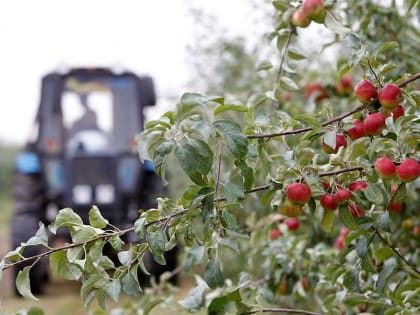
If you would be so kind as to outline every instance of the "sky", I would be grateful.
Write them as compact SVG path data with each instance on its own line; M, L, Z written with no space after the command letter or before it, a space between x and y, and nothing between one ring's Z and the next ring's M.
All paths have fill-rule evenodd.
M189 10L192 5L201 7L211 14L215 15L219 24L233 34L243 35L251 33L253 26L249 17L253 9L247 0L125 0L121 1L101 0L75 0L69 1L41 0L27 1L0 1L0 70L0 141L23 144L30 135L31 127L39 101L40 87L40 80L43 75L56 69L77 66L100 66L123 67L140 75L148 74L154 78L158 96L158 106L154 110L155 116L168 106L164 96L179 96L185 91L186 83L192 80L191 66L188 62L187 46L192 44L195 26Z

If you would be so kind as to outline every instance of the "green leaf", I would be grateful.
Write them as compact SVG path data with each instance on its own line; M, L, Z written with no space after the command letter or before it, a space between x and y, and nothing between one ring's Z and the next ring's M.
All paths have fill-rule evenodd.
M82 275L82 272L76 264L73 264L68 261L67 256L65 251L61 250L54 253L50 255L50 265L52 272L57 276L69 280L79 280Z
M105 287L105 290L108 296L116 303L118 303L119 298L121 290L121 284L120 279L113 279L112 281L108 283Z
M362 258L366 256L368 248L367 247L367 240L365 236L362 236L358 238L356 244L356 251L359 257Z
M388 281L395 269L397 265L397 260L393 257L384 262L384 266L379 275L376 283L376 287L379 292L382 293Z
M246 312L250 310L250 308L242 302L242 298L238 289L234 291L229 293L224 296L218 297L211 302L208 307L208 315L221 315L229 313L230 314L241 314Z
M233 251L237 254L239 255L240 253L239 245L237 241L230 239L225 238L221 238L220 240L219 238L219 243L225 247L232 250Z
M239 186L232 182L228 182L228 183L222 185L222 190L224 195L229 203L234 203L245 198L245 194L243 190Z
M210 170L212 165L213 159L213 153L209 147L204 141L195 139L191 139L187 142L182 144L178 144L175 149L175 154L181 166L184 171L196 184L201 185L206 185L206 181L205 178Z
M281 76L279 82L281 87L289 91L295 91L299 89L298 85L290 78L285 76Z
M385 205L387 201L386 196L386 194L379 184L373 183L369 183L367 187L363 191L363 193L367 199L368 200L372 203L376 205Z
M192 247L187 251L186 256L184 263L184 268L189 271L191 267L199 263L200 263L204 256L205 250L205 246L192 245L194 246Z
M104 231L100 230L99 231L92 227L87 225L83 225L81 226L75 226L70 228L70 231L73 242L79 243L80 242L85 242L94 238L103 232Z
M332 230L333 225L334 221L335 213L334 211L324 210L321 225L325 232L331 232Z
M29 239L26 243L26 245L37 245L48 246L48 237L46 229L43 223L39 223L39 228L34 236Z
M344 35L350 32L350 29L340 24L332 14L329 10L328 12L327 10L324 22L325 26L329 29L338 34Z
M218 260L216 259L212 259L207 263L204 274L204 278L206 282L210 288L215 289L224 285L224 278L220 268L220 264Z
M155 230L157 231L147 231L147 241L149 245L150 250L155 261L161 265L165 265L166 263L165 256L164 258L165 245L167 241L166 235L164 231L159 229Z
M267 60L262 61L259 65L258 63L257 70L257 71L261 71L271 69L273 66L271 62Z
M41 309L37 307L31 307L28 311L26 315L45 315L44 311Z
M273 0L272 3L272 4L275 8L277 10L282 12L286 10L288 8L288 4L283 1L277 0Z
M122 288L123 290L127 295L136 297L140 295L141 293L141 289L138 282L137 277L138 276L134 277L131 272L128 272L123 275L121 279L122 284ZM137 272L137 268L133 268L133 270Z
M393 253L392 249L391 249L387 247L380 247L382 248L377 248L374 252L374 256L377 262L377 264L380 264L387 259L393 256L394 253Z
M226 228L230 230L235 230L238 228L238 224L235 216L232 214L226 209L222 211L222 225Z
M308 125L315 128L320 127L321 127L321 123L319 119L313 115L309 114L301 114L293 116L293 119L305 122Z
M293 49L289 48L288 52L288 56L290 59L297 60L301 60L306 58L306 56L305 55L300 53Z
M392 42L386 42L382 44L377 48L376 52L376 56L380 54L399 47L399 43L395 41L390 41Z
M390 225L390 216L388 211L385 211L385 212L379 215L377 219L377 224L380 230L386 231L387 232L391 232Z
M37 301L39 300L32 294L30 286L30 281L29 274L32 266L27 266L22 270L20 270L16 278L16 287L19 293L25 298Z
M418 0L409 0L409 4L408 11L409 13L417 4Z
M122 251L117 254L119 255L117 255L120 262L123 266L128 266L130 264L131 260L131 251L127 251Z
M248 107L244 105L226 104L224 105L219 106L215 108L214 114L215 116L226 111L246 112L248 111Z
M245 157L248 151L248 140L242 131L240 125L234 122L226 120L218 120L213 123L213 125L221 134L230 152L239 160Z
M205 300L204 293L207 287L205 283L200 283L195 287L190 290L186 298L184 299L179 301L178 303L188 310L192 312L194 311L198 311L204 304Z
M323 141L323 142L333 149L336 148L336 131L328 131L324 134Z
M174 146L175 145L171 142L166 141L161 143L156 147L156 148L153 154L153 161L155 172L163 179L164 183L167 183L165 177L166 164L170 153L171 153Z
M54 224L54 228L63 227L78 226L83 224L83 222L79 215L75 213L72 209L68 208L63 208L65 209L60 210L57 215Z
M103 217L98 208L96 207L98 206L94 206L90 209L89 214L89 221L90 225L96 228L100 228L101 229L106 227L109 223L109 221Z
M253 187L254 181L254 173L252 168L246 164L246 162L242 160L236 160L235 163L236 166L240 168L242 177L243 179L243 183L245 191L249 191Z
M339 209L339 213L340 219L344 225L348 228L352 230L354 230L358 229L358 225L355 219L351 214L347 206L340 206Z

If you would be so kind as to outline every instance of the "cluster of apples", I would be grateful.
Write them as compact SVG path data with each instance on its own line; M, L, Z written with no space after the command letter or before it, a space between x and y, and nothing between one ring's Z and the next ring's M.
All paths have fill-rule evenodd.
M360 208L360 206L352 200L353 196L352 192L359 190L363 191L366 187L367 189L368 183L364 181L357 181L350 183L348 189L341 188L337 190L334 194L330 193L327 193L322 196L320 200L320 203L323 208L327 210L332 211L336 210L339 206L343 205L347 205L350 212L353 216L364 216L364 210ZM329 185L328 183L324 185L329 189Z
M309 26L312 21L319 23L323 23L325 18L325 14L326 14L323 1L321 0L304 0L303 4L298 8L294 11L291 17L291 24L294 26L305 28Z
M379 177L385 180L389 180L395 178L395 174L399 180L404 183L409 182L414 180L420 176L420 163L416 160L412 158L408 158L400 164L396 166L393 160L385 156L382 156L377 159L374 164L375 170Z
M347 228L343 227L342 227L339 234L334 243L334 245L333 247L340 250L344 249L346 246L346 245L345 241L350 231Z
M394 121L405 114L404 107L399 103L403 100L403 96L399 86L391 83L383 86L378 92L374 84L370 80L363 79L356 84L354 91L357 98L363 104L371 103L377 99L381 107L381 111L373 113L371 113L362 121L358 119L353 120L353 127L347 130L347 133L352 140L354 140L368 135L373 136L377 136L381 134L386 125L385 120L388 116L392 115Z
M300 225L300 221L296 218L287 218L284 222L286 226L289 231L294 231L298 229ZM270 231L269 236L271 240L276 240L282 236L284 234L283 233L280 228L276 227Z
M316 104L320 104L323 100L328 99L331 95L329 94L335 95L341 97L346 97L352 94L353 90L353 79L349 76L344 76L334 85L324 85L321 83L307 83L305 86L305 97L308 101L312 96L312 95L316 94L315 100L314 100Z

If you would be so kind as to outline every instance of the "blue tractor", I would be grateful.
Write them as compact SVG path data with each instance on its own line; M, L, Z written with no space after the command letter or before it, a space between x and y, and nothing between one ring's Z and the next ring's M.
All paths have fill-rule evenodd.
M95 204L112 225L122 228L133 224L138 214L138 209L148 209L155 206L155 198L165 192L160 178L155 174L152 163L141 163L136 152L135 136L143 130L144 118L143 109L147 106L153 106L156 100L153 82L149 76L140 77L130 72L121 72L117 73L105 68L75 68L65 73L55 72L47 74L42 80L41 99L35 121L33 131L24 151L17 157L13 196L15 207L11 231L12 244L15 248L35 234L39 227L39 222L50 223L59 209L69 207L76 211L87 223L89 210ZM33 267L30 274L31 288L34 293L42 293L48 277L48 265L42 261ZM176 255L172 253L167 256L167 265L164 269L155 263L150 263L151 272L157 275L166 270L176 267ZM26 258L40 254L44 248L38 246L30 246L22 253ZM16 266L15 277L21 268L33 262ZM131 235L129 241L135 241L135 235Z

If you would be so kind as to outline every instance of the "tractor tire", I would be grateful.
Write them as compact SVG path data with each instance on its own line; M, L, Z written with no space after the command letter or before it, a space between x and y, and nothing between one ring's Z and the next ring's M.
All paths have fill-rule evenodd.
M145 76L140 78L140 89L139 87L140 92L140 100L142 105L145 106L152 106L156 105L156 95L153 80L151 77Z
M46 205L45 186L41 178L40 174L26 174L16 173L14 181L13 193L14 203L14 213L11 224L11 239L13 248L19 247L23 241L24 243L30 238L35 235L39 227L39 222L45 220L45 209ZM32 293L37 294L42 294L48 278L48 263L46 259L41 259L38 263L33 266L30 272L30 282ZM28 246L23 252L23 257L32 257L41 254L45 249L41 246ZM14 273L15 279L20 271L25 267L30 265L35 261L31 260L21 264L14 266ZM17 296L20 294L16 291Z

